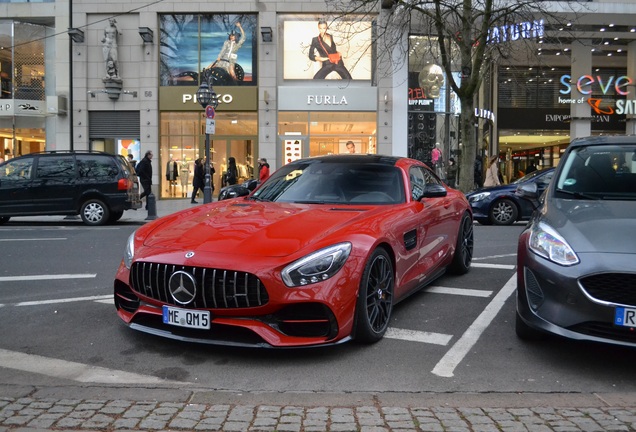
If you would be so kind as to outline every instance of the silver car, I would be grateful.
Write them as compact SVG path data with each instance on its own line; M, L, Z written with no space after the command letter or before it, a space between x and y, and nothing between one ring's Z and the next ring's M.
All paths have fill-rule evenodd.
M538 207L519 239L518 248L516 334L523 339L533 339L549 333L576 340L584 340L636 347L636 136L593 137L574 140L563 155L550 185L542 196L538 198L535 185L521 186L516 193L526 198L540 201Z

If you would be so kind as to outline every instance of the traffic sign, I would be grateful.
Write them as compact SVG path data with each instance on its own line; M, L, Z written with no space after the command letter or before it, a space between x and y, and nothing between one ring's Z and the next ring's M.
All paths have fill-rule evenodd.
M215 110L213 106L212 105L208 105L206 108L205 112L207 120L208 119L214 119L215 115Z
M210 118L207 118L206 121L206 134L215 134L215 120Z

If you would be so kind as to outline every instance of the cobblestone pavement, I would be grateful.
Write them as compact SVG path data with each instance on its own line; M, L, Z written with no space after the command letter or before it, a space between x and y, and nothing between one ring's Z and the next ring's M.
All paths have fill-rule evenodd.
M536 407L522 407L524 400L512 395L429 395L425 397L392 395L387 406L377 396L354 398L355 402L349 404L339 396L334 397L336 403L317 406L303 403L311 399L310 394L299 395L299 404L247 404L202 402L208 398L189 397L187 402L115 399L86 399L31 397L0 397L0 432L12 431L27 432L54 431L234 431L307 432L312 431L369 432L392 431L473 431L478 432L515 431L636 431L636 406L607 406L604 398L593 395L533 395L524 402L537 402ZM613 399L633 402L634 396ZM477 407L479 399L492 407ZM586 400L589 405L582 407L571 407ZM429 403L438 400L444 405L436 406ZM560 402L562 407L548 405ZM448 406L449 401L457 402Z

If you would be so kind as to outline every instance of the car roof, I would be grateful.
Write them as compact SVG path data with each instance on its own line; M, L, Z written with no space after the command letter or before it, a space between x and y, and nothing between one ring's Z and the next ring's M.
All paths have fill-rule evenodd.
M636 144L636 135L610 135L608 136L592 136L579 138L575 139L570 143L570 147L577 147L598 145L617 144Z

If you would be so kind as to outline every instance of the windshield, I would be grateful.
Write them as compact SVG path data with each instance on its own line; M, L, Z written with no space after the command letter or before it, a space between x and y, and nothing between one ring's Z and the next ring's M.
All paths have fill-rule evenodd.
M307 160L307 161L290 164L279 169L252 195L251 199L266 201L325 204L392 204L405 202L404 186L400 170L394 166L379 164L341 162L327 162L319 160Z
M597 146L599 145L577 148L568 153L566 160L562 161L563 167L557 180L556 191L567 195L585 199L636 199L636 144L622 145L609 145Z
M512 182L511 184L515 184L522 183L540 175L545 174L546 171L550 169L551 168L546 168L548 169L534 171L528 174L527 174L520 178Z

